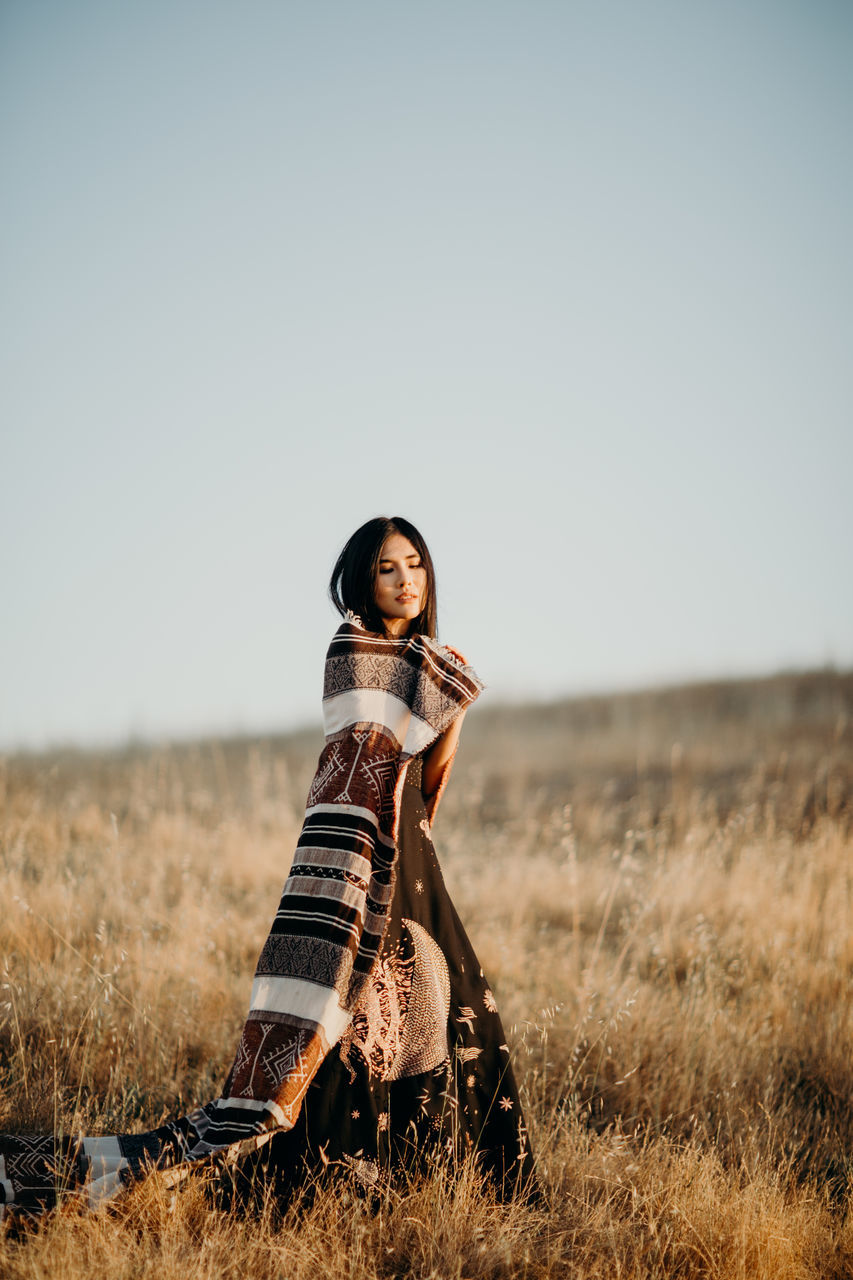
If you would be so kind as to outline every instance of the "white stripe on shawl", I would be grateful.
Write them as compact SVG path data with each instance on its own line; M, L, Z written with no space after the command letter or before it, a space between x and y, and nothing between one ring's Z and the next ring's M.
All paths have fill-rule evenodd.
M291 874L287 881L287 891L309 897L323 898L343 903L361 912L364 908L366 885L353 885L348 882L302 874L296 875Z
M341 1007L337 991L303 979L269 975L255 977L252 988L250 1007L253 1012L267 1011L290 1015L315 1023L322 1028L330 1045L336 1043L350 1023L351 1015Z
M371 910L367 908L364 918L364 927L365 931L373 934L377 934L381 936L384 932L387 922L387 913L375 913ZM386 901L390 900L390 893L387 900Z
M346 922L333 918L328 910L306 911L302 908L295 910L280 908L275 918L278 923L294 921L301 925L313 924L326 929L333 928L338 935L344 934L358 942L362 928L369 933L383 935L387 922L387 912L374 912L370 909L358 913L357 918L350 922ZM387 907L391 894L383 894L383 901L379 904ZM346 945L337 937L332 944L340 948Z
M295 911L280 909L276 915L276 921L281 922L291 920L297 921L300 925L311 924L327 927L333 927L338 933L342 933L358 941L361 925L361 917L347 924L331 918L329 911L307 912L301 909ZM344 945L337 938L333 944L339 947Z
M333 695L325 700L323 706L324 728L327 736L359 723L380 725L387 729L402 746L403 754L414 755L425 749L437 737L437 730L412 712L407 704L386 690L355 689ZM342 787L346 787L347 779L343 778Z
M127 1166L128 1162L122 1153L118 1138L114 1136L84 1137L83 1144L83 1154L89 1159L92 1179L96 1181L116 1173L121 1169Z
M88 1187L88 1203L90 1210L95 1210L106 1201L118 1194L123 1189L124 1185L117 1171L113 1171L92 1181Z
M340 804L320 804L308 807L305 812L305 818L321 813L338 816L342 814L347 814L369 820L374 827L378 827L378 818L376 813L366 807L342 803ZM339 828L336 823L335 830L349 830L346 828ZM365 833L362 838L368 839Z
M0 1183L5 1193L5 1198L6 1204L10 1204L14 1202L14 1187L11 1181L7 1178L7 1174L5 1160L5 1156L0 1155ZM0 1221L2 1221L2 1215L0 1215Z
M383 726L401 743L404 739L411 712L406 702L384 689L372 689L356 688L328 696L323 703L323 714L324 730L327 737L352 725L363 723L372 723Z
M371 870L371 864L368 859L347 850L332 849L321 846L303 845L297 848L293 860L293 866L316 867L324 867L346 871L354 875L360 875L367 883Z
M106 1136L85 1137L83 1143L84 1155L92 1159L100 1158L107 1159L123 1158L118 1138L114 1136Z
M293 1127L292 1121L288 1119L282 1108L271 1099L261 1100L249 1099L244 1097L230 1096L217 1099L217 1109L241 1109L258 1113L269 1112L283 1129L289 1129ZM229 1120L217 1122L215 1118L216 1112L214 1112L198 1142L193 1148L193 1152L199 1151L204 1143L211 1150L215 1150L217 1146L206 1142L206 1134L212 1129L232 1127Z
M97 1180L117 1173L122 1169L128 1167L128 1161L123 1157L112 1158L102 1157L96 1157L91 1164L91 1171L93 1180Z
M323 806L330 819L325 825L316 816L316 808L309 811L315 819L307 830L302 831L300 838L307 837L316 832L322 835L333 834L340 838L344 835L349 836L374 849L378 832L374 829L367 829L363 823L356 822L352 824L347 824L340 820L332 821L332 815L340 819L341 814L348 817L347 810L354 807L344 804L338 806ZM340 813L335 813L338 808Z
M425 721L415 715L411 714L408 728L403 746L404 755L416 755L432 743L438 735L436 730Z

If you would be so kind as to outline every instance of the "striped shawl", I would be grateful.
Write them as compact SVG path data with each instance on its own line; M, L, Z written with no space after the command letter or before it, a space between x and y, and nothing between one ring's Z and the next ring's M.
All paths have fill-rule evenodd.
M258 962L247 1019L221 1097L147 1134L57 1139L51 1136L0 1135L0 1210L36 1212L55 1202L58 1186L83 1192L92 1208L155 1169L170 1183L179 1182L195 1161L217 1154L228 1160L266 1141L276 1131L293 1127L308 1086L324 1057L346 1031L378 958L393 895L399 802L408 760L427 749L477 697L482 687L475 673L452 652L425 636L390 640L369 632L352 616L333 636L326 659L323 702L325 743L310 790L303 827L272 927ZM427 807L432 819L450 764Z
M325 743L309 793L304 822L276 916L258 962L248 1017L223 1094L200 1139L215 1148L269 1129L292 1127L306 1089L325 1055L347 1029L380 951L393 893L399 799L408 760L427 749L477 697L482 687L477 675L450 651L423 635L403 640L387 639L366 631L357 620L347 620L331 640L325 664L323 708ZM431 818L447 776L447 769L429 807Z

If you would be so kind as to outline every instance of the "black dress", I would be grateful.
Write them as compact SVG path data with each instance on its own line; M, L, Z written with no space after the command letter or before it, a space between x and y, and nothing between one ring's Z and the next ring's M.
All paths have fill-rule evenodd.
M398 859L390 919L377 972L342 1041L327 1055L308 1090L295 1128L274 1136L252 1161L252 1174L267 1186L272 1178L280 1197L303 1180L306 1172L331 1165L350 1165L363 1182L379 1182L397 1167L426 1168L439 1157L457 1161L474 1151L479 1167L494 1181L501 1196L534 1192L533 1163L507 1043L495 1001L478 960L447 891L430 836L428 818L421 789L422 760L411 760L402 791L398 837Z

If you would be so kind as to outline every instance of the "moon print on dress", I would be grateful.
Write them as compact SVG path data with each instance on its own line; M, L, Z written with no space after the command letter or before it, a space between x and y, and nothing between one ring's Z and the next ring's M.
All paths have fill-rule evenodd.
M383 955L372 977L371 983L340 1043L339 1054L355 1080L352 1058L358 1055L372 1077L389 1081L429 1071L449 1059L447 1026L450 1009L450 981L447 963L442 950L421 925L409 919L403 919L400 939L390 956Z

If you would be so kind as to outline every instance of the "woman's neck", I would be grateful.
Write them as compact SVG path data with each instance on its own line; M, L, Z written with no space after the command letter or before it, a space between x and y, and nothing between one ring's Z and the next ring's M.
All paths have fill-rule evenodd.
M404 638L407 636L410 624L409 620L404 618L383 618L383 622L386 634L389 638L396 639Z

